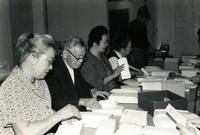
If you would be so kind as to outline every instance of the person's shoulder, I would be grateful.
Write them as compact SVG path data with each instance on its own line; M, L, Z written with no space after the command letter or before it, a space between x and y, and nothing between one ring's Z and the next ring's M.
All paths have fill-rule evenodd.
M117 55L115 51L113 50L111 50L107 55L107 57L108 59L112 57L117 57Z

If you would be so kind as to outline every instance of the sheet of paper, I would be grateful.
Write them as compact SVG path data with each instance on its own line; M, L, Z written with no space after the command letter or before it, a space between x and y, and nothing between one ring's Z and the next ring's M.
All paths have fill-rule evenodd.
M142 89L145 90L162 90L162 81L156 81L152 82L141 82Z
M180 133L177 129L163 128L151 126L145 126L143 129L143 134L146 135L180 135Z
M186 118L180 113L170 104L168 104L168 106L166 108L167 113L178 123L184 125L182 126L186 126Z
M74 125L65 124L59 125L59 127L55 135L68 135L66 134L75 135L80 135L80 134L82 127L82 122L78 121L76 122L72 124Z
M146 76L150 76L150 74L143 68L141 68L141 70Z
M99 101L100 105L101 103L102 109L115 108L116 108L117 104L116 103L113 99L110 99L106 100Z
M115 108L109 108L96 110L92 110L92 112L106 113L111 113L116 116L121 116L123 112L124 108L123 106L118 106Z
M155 71L151 72L151 76L159 76L168 77L170 72L174 72L176 71L168 70L164 70L160 71Z
M138 93L127 93L129 94L125 93L111 93L111 96L110 94L109 99L112 99L116 101L114 102L121 103L138 103Z
M136 89L136 90L133 89L123 88L121 89L113 89L109 92L114 93L120 93L118 94L122 93L120 94L126 93L128 94L131 93L129 94L133 93L137 93L141 91Z
M142 135L142 127L141 126L137 126L132 124L126 125L128 124L122 124L118 130L117 131L115 135L134 135L132 134L137 135Z
M166 114L164 115L154 115L153 120L154 125L157 127L165 128L169 128L176 129L176 125L172 118L170 118L170 116Z
M82 116L82 120L81 120L83 124L86 124L86 127L91 127L96 128L101 120L106 119L108 119L113 115L112 112L108 113L92 112L80 112Z
M116 119L108 119L106 120L102 120L100 121L96 131L96 135L112 135L115 130L116 126Z
M139 91L139 93L141 89L140 86L136 86L124 85L119 86L122 88L120 89L130 89L134 91Z
M123 65L124 63L124 70L121 72L122 80L126 79L131 78L131 76L128 63L127 60L127 58L120 58L122 59L118 59L118 61L119 65Z
M139 126L146 126L147 124L147 111L142 111L127 109L125 109L119 123L133 123Z

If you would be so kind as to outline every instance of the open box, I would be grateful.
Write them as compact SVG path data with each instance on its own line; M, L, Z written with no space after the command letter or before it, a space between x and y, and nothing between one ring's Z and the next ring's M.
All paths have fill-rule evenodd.
M170 103L174 108L182 110L187 110L188 106L188 102L187 99L180 96L170 91L166 90L161 90L163 91L154 91L144 92L138 93L138 106L143 109L143 110L148 111L149 114L153 116L154 110L157 109L165 109L168 104Z

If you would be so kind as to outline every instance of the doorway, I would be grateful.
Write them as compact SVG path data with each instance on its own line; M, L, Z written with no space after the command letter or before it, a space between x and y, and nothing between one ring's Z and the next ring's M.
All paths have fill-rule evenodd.
M112 10L109 10L109 22L110 38L111 42L113 38L115 33L117 32L121 32L125 31L127 26L129 22L129 9L116 9Z

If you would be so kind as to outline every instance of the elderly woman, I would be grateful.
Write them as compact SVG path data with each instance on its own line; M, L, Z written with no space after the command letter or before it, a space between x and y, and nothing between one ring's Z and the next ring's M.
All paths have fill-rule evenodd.
M129 56L132 50L132 46L129 34L125 32L119 32L121 33L116 33L111 44L111 50L107 56L108 59L111 65L113 70L114 70L119 66L118 63L118 59L123 58L127 58L128 54ZM131 76L138 75L143 75L142 71L138 70L136 71L131 71Z
M123 65L121 66L120 66L113 71L111 66L106 56L103 54L105 50L108 45L108 31L106 27L102 26L98 26L94 28L93 28L89 35L88 43L89 49L88 53L87 54L88 60L85 62L83 64L81 68L81 73L84 79L90 84L94 87L99 90L103 90L108 92L114 88L119 88L119 87L116 81L117 81L119 75L123 69Z
M56 124L62 120L72 118L70 117L75 117L79 119L81 116L77 108L71 105L67 105L55 113L51 108L51 100L49 91L46 83L43 79L48 72L52 69L52 64L55 55L55 51L53 47L54 43L54 39L48 34L31 34L23 33L18 39L16 47L19 61L15 68L14 68L9 76L3 83L0 90L0 116L1 120L0 125L0 135L14 135L12 134L20 135L40 135L44 134L51 128Z

